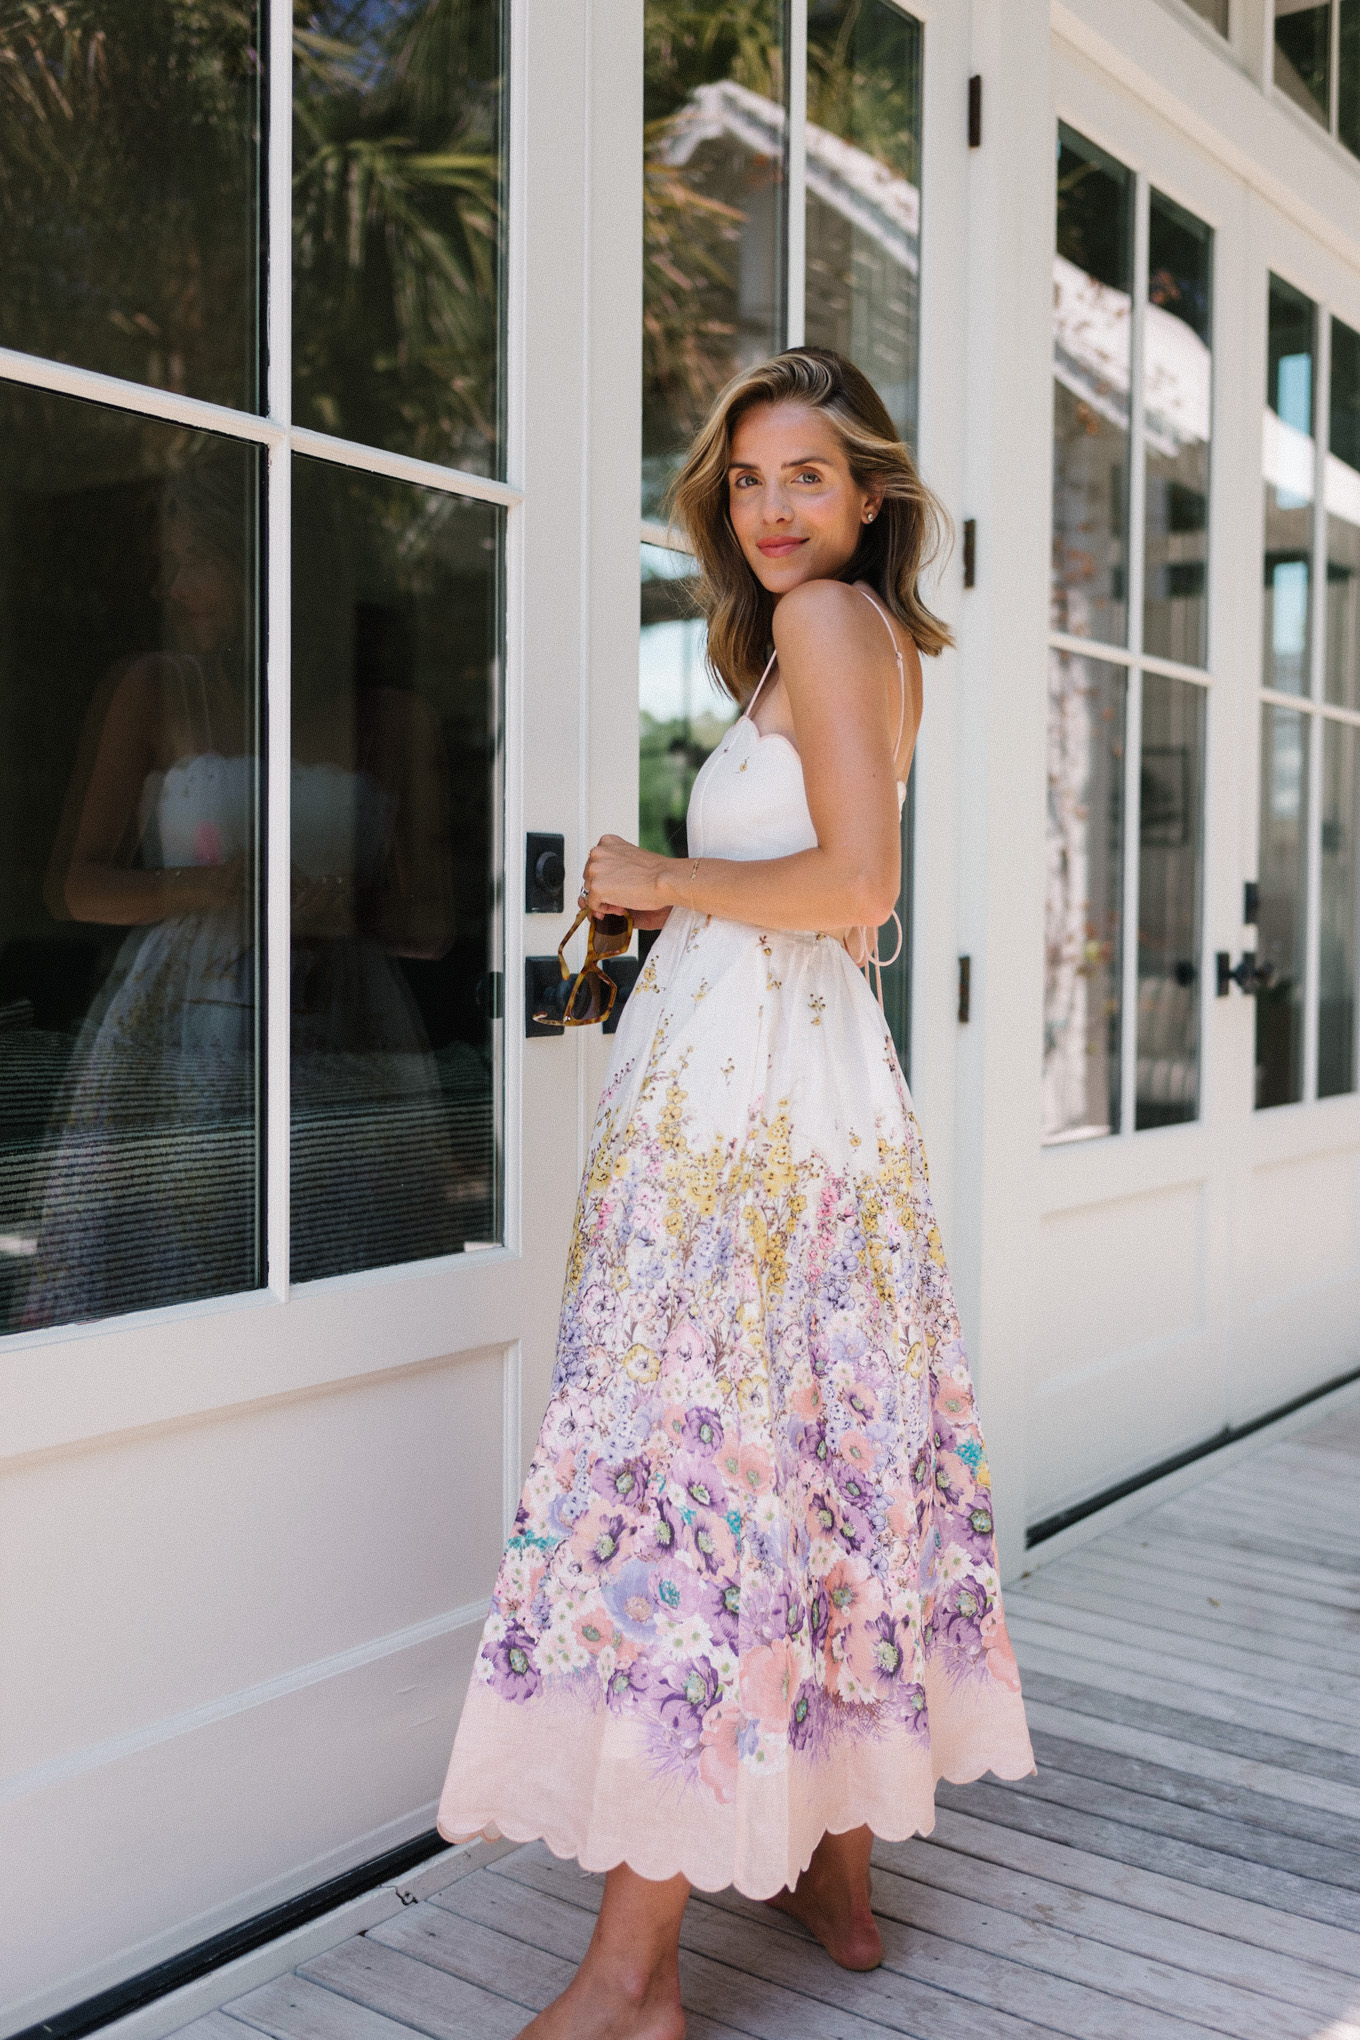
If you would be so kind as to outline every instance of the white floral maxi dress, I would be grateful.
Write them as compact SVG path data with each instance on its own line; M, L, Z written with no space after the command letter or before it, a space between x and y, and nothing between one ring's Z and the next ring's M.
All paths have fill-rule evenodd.
M999 1593L988 1468L916 1121L881 1009L835 938L761 929L675 910L650 955L620 1023L577 1210L552 1395L500 1571L441 1800L440 1833L535 1838L597 1872L625 1861L641 1874L765 1898L796 1879L823 1833L867 1825L889 1840L932 1828L934 1781L1028 1775L1034 1765ZM744 859L784 856L816 844L796 750L743 717L698 774L688 814L691 855Z

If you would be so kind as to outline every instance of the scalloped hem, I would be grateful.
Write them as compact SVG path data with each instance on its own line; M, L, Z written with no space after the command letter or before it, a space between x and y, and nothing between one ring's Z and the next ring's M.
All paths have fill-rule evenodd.
M701 1790L684 1792L650 1772L631 1738L612 1733L612 1720L594 1718L595 1735L580 1717L535 1722L533 1755L521 1739L529 1710L498 1701L476 1684L470 1693L439 1811L438 1832L449 1843L475 1840L543 1841L554 1855L598 1875L624 1864L653 1882L682 1875L701 1892L734 1888L751 1900L765 1900L794 1885L824 1833L843 1833L867 1824L878 1839L897 1843L934 1829L936 1783L970 1784L988 1773L1009 1782L1036 1773L1019 1695L1009 1695L982 1733L939 1736L933 1749L902 1733L814 1764L792 1754L782 1771L739 1780L734 1799L724 1803ZM557 1743L558 1766L544 1766L543 1751Z

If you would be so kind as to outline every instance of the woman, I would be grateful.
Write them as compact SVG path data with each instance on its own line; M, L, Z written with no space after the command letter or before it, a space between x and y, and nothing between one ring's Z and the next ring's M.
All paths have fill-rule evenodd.
M986 1463L916 1124L882 1013L856 967L900 889L900 806L922 704L919 656L950 642L917 590L939 514L871 385L838 355L799 348L739 375L719 398L676 483L676 506L702 570L713 672L746 709L698 776L689 808L689 859L677 863L606 835L587 859L582 901L663 931L623 1015L577 1212L552 1397L499 1578L441 1803L441 1832L536 1837L608 1877L595 1939L572 1986L526 2030L535 2040L680 2035L677 1938L689 1887L738 1889L797 1915L844 1967L872 1968L882 1956L868 1897L872 1836L899 1839L932 1826L934 1779L1026 1775L1034 1767L999 1597Z

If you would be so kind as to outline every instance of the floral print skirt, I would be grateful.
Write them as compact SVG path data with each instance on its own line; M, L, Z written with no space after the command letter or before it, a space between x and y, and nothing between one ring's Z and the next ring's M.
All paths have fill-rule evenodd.
M642 1875L766 1897L796 1880L823 1833L867 1825L888 1840L931 1829L935 1780L1025 1776L1034 1765L999 1593L988 1468L917 1125L882 1014L842 946L829 937L765 932L675 911L642 972L621 1023L575 1218L553 1390L493 1597L440 1804L441 1833L536 1838L593 1871L625 1862Z

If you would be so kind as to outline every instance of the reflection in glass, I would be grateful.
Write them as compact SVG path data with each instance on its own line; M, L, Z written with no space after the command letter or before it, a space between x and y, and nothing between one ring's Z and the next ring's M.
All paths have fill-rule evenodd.
M806 150L806 337L808 344L833 348L851 358L872 380L904 440L915 442L920 214L921 25L889 0L809 0Z
M1212 230L1154 189L1150 194L1148 290L1144 344L1144 382L1146 467L1144 651L1200 667L1207 659L1207 555L1211 410Z
M292 1132L292 1272L295 1280L447 1254L500 1236L499 1111L500 968L495 885L499 807L499 508L301 459L294 474Z
M660 854L687 857L686 812L696 773L738 713L735 702L718 690L705 663L706 631L692 596L697 569L689 555L643 544L642 557L639 689L640 729L639 785L641 845Z
M1265 535L1263 629L1263 686L1295 694L1307 693L1311 635L1310 568L1314 484L1313 401L1314 308L1312 302L1276 276L1269 283L1267 407L1264 418Z
M725 0L699 8L692 0L646 0L643 333L643 514L656 515L679 460L718 391L737 370L778 350L783 337L786 120L785 10L779 0Z
M1213 26L1225 39L1229 33L1229 0L1187 0L1187 4L1199 15Z
M1339 0L1338 135L1343 144L1355 154L1360 155L1360 0Z
M1323 1097L1355 1090L1357 923L1357 879L1360 875L1360 838L1357 834L1357 811L1360 806L1360 729L1327 718L1323 723L1318 1044L1318 1096Z
M54 396L0 384L0 440L7 451L0 486L0 718L0 1331L43 1327L250 1289L261 1282L258 957L255 876L259 793L256 634L258 472L255 448Z
M1301 712L1267 703L1263 707L1260 817L1258 953L1262 962L1273 966L1276 981L1256 999L1256 1106L1263 1107L1299 1101L1303 1084L1303 1012L1306 928L1306 858L1308 790L1306 731Z
M0 345L251 410L258 404L260 138L262 109L259 8L249 0L35 0L0 0L0 197L4 252L0 270Z
M1360 334L1334 318L1332 322L1329 452L1326 473L1327 551L1326 700L1353 709L1360 709Z
M1199 1047L1199 975L1205 708L1204 690L1194 684L1147 672L1143 677L1140 769L1137 1060L1136 1129L1192 1120L1197 1115Z
M1051 622L1055 630L1123 645L1126 635L1128 439L1130 378L1132 173L1064 126L1059 128L1057 242L1054 271L1054 476Z
M1293 102L1326 127L1330 121L1330 0L1274 0L1274 82Z
M383 7L324 0L297 17L294 69L294 411L300 424L482 474L501 470L500 284L504 198L504 5L495 0L397 0Z
M1122 668L1060 651L1050 652L1047 742L1048 758L1045 930L1045 1012L1042 1107L1043 1137L1049 1143L1117 1131L1120 1121L1120 992L1123 866L1123 791L1127 676Z

